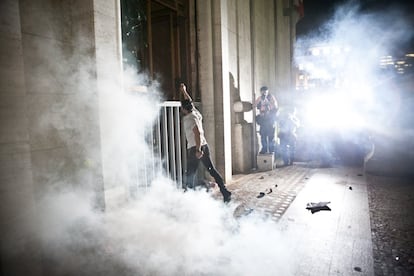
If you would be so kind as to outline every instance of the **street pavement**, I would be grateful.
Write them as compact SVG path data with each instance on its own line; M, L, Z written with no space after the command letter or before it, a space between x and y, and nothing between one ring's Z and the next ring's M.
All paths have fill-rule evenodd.
M246 216L253 212L257 212L274 221L292 237L292 245L300 265L296 267L295 275L374 275L374 267L373 248L371 236L370 217L366 179L361 168L353 168L338 166L327 168L321 168L304 163L295 163L294 165L263 172L257 172L245 175L235 175L233 181L227 185L232 192L232 203L235 217ZM313 213L305 207L310 203L318 203L321 202L327 203L325 210Z
M367 179L370 208L371 224L374 258L374 265L375 275L381 276L390 275L414 275L414 217L413 213L414 207L414 179L410 177L380 176L375 175L368 175Z
M310 169L304 166L296 166L289 166L269 171L252 173L248 175L239 175L235 176L233 182L228 186L232 193L233 202L239 205L235 208L234 217L239 217L252 210L259 212L271 219L275 221L279 220L302 188L309 177Z

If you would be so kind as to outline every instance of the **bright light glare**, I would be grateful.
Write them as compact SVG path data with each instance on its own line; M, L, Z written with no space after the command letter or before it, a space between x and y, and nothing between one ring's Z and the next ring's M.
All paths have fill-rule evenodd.
M320 52L320 50L318 49L312 49L312 55L317 56L319 56Z
M346 97L346 95L334 94L329 95L322 95L314 96L308 103L306 110L306 120L310 126L321 128L328 128L345 129L362 127L365 123L364 116L354 103L351 97Z

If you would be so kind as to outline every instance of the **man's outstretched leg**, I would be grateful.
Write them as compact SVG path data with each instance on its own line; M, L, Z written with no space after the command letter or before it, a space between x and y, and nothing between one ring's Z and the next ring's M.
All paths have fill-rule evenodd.
M214 166L211 159L208 145L204 145L203 147L202 145L203 156L201 160L203 164L207 169L209 173L215 180L219 187L221 194L222 192L224 202L228 203L231 199L231 192L227 190L226 185L225 187L224 181L222 177Z

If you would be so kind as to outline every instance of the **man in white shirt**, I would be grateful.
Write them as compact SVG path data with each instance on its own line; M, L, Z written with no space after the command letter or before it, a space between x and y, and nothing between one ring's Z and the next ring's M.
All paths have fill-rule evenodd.
M187 144L187 166L185 188L193 188L197 170L200 162L201 161L218 185L223 196L223 200L227 203L231 200L231 192L228 191L225 185L222 177L214 166L210 156L210 151L204 133L202 122L202 115L194 106L191 98L186 90L186 86L182 83L180 86L180 90L185 99L181 102L182 106L184 131L186 136Z

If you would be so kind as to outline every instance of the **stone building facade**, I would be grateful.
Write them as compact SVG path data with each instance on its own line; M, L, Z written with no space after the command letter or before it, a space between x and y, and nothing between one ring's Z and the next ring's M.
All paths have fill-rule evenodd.
M81 189L91 196L92 203L97 210L107 210L126 192L117 185L123 176L109 169L121 155L112 153L110 142L114 134L114 125L108 115L114 107L111 92L123 85L120 15L120 2L115 0L2 0L0 4L0 64L1 72L0 95L0 153L1 251L0 272L5 275L48 275L47 263L42 253L43 244L36 237L36 232L42 221L39 207L45 193L56 191ZM282 104L290 100L292 83L292 42L295 36L295 21L289 0L193 0L186 2L194 15L189 32L196 37L195 51L189 57L197 60L194 78L198 78L198 92L200 96L207 139L212 147L216 165L228 182L234 173L248 172L255 166L254 111L245 104L235 112L234 103L252 103L262 85L267 85Z

